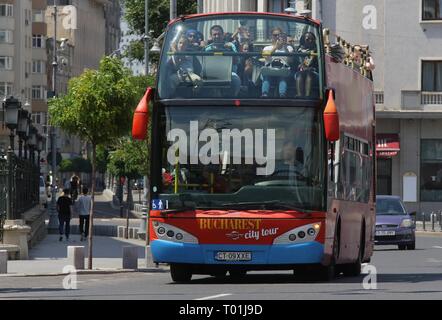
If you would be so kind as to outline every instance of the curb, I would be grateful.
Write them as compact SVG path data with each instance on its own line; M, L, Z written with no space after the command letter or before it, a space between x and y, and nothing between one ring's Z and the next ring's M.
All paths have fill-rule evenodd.
M76 274L78 275L107 274L111 274L134 273L165 273L169 272L169 267L160 267L158 268L152 268L144 269L146 268L136 269L104 269L82 270L77 270ZM4 277L49 277L66 276L71 273L65 273L61 272L59 273L25 273L27 274L20 273L12 274L14 273L8 274L0 274L0 279Z
M430 231L416 230L416 234L430 236L435 236L442 237L442 231L434 231L436 232Z

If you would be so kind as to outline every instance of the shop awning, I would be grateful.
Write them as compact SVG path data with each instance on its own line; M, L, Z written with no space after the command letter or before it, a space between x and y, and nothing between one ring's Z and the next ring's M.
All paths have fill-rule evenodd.
M399 135L397 134L377 134L376 137L377 142L376 149L377 153L377 157L384 158L386 158L396 156L400 149Z

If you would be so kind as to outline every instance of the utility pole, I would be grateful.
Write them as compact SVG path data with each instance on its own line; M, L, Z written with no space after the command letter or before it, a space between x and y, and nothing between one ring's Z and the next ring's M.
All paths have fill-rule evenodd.
M199 13L203 13L204 9L204 7L203 0L197 0L197 12Z
M58 225L56 219L57 215L56 204L56 182L57 168L56 157L57 153L56 148L56 130L54 126L51 126L51 158L52 173L51 196L51 201L48 228L50 233L56 233L58 228L57 227ZM53 46L52 79L52 90L53 98L57 97L56 96L56 83L58 62L57 61L57 9L56 0L54 0L53 4L54 12L54 27Z
M170 20L174 20L177 16L177 0L170 0Z

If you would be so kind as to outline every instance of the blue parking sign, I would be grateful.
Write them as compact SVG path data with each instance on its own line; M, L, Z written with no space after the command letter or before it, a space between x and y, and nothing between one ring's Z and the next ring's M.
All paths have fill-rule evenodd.
M167 209L167 201L166 201L159 199L153 199L152 202L152 210L162 210Z

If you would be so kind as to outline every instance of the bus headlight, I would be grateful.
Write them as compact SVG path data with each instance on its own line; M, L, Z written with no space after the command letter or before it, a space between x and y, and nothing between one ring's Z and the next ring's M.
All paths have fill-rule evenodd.
M305 225L291 230L274 239L273 244L293 244L314 241L319 233L321 224L319 223L315 223L313 224Z
M197 238L189 233L181 229L171 225L156 221L153 224L155 232L158 238L158 239L162 240L182 243L186 243L197 244L199 243Z

